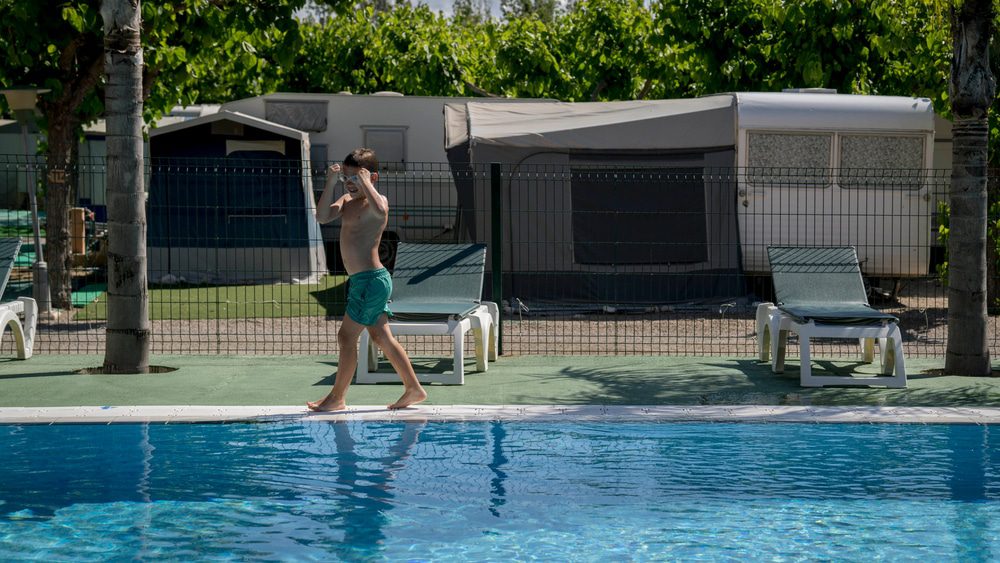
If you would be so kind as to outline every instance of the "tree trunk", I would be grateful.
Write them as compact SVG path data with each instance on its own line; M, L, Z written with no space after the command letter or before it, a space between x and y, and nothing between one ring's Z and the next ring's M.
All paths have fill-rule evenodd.
M77 142L76 131L78 123L73 111L53 112L50 116L47 139L48 143L45 203L46 218L45 223L46 236L43 255L47 264L52 307L56 309L72 310L71 277L70 233L68 221L71 189L76 177L72 147Z
M995 94L995 81L989 67L988 50L993 24L993 0L965 0L960 5L952 7L953 51L950 91L954 118L953 135L953 166L950 195L949 243L948 332L945 370L948 374L978 376L991 374L987 327L986 254L988 129L987 113Z
M995 230L992 235L988 226L987 235L987 245L986 249L987 255L986 273L987 293L987 314L996 314L1000 295L1000 277L998 277L998 265L1000 265L1000 258L995 241L999 234ZM997 174L1000 170L987 168L988 181L987 190L987 216L988 225L998 217L990 215L990 209L999 201L997 183Z
M142 117L142 80L143 56L140 41L141 19L139 0L103 0L101 7L105 36L105 65L107 80L105 99L107 122L108 277L107 336L103 371L110 373L149 373L150 327L148 313L148 298L146 252L146 230Z

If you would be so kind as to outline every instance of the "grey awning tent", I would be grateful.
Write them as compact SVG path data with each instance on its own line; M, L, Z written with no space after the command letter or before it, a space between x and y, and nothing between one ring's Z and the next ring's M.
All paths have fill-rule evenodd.
M721 299L743 294L737 234L735 184L729 175L735 162L736 124L734 98L730 94L696 99L584 103L545 102L512 104L462 103L445 105L445 144L455 177L459 202L459 236L465 240L490 241L489 179L486 174L468 174L468 170L488 171L489 163L503 163L503 201L505 294L522 299L626 305Z
M584 103L550 102L521 103L514 105L471 102L463 104L445 104L446 137L445 146L449 148L468 143L475 147L488 146L535 151L547 149L558 150L650 151L718 147L731 147L735 144L734 105L732 95L691 99Z
M150 135L151 168L148 219L148 245L150 280L181 279L197 283L254 283L314 281L327 272L326 260L315 212L309 161L309 134L237 112L223 111L154 129Z

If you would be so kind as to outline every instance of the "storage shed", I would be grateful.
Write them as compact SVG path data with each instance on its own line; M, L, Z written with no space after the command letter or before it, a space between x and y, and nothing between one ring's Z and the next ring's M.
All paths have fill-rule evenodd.
M148 252L150 279L154 282L182 278L193 283L255 283L314 281L328 270L317 220L309 163L309 138L304 132L236 112L224 111L152 130L150 137L151 166L148 215Z

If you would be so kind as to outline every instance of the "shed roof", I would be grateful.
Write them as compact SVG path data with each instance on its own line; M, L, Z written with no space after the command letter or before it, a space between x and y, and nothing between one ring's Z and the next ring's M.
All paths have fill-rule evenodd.
M207 124L217 121L227 120L267 131L283 136L299 140L308 140L308 133L269 121L233 111L224 110L219 112L158 127L150 131L150 137L159 136L198 126Z

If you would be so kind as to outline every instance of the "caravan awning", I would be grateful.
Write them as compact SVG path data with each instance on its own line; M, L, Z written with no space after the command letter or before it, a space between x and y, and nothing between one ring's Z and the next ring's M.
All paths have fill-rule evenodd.
M592 150L653 150L722 147L735 145L734 107L733 96L714 96L707 98L672 100L578 103L552 102L505 104L471 102L464 104L448 104L445 109L446 148L451 148L468 141L473 146L478 144L509 147Z

